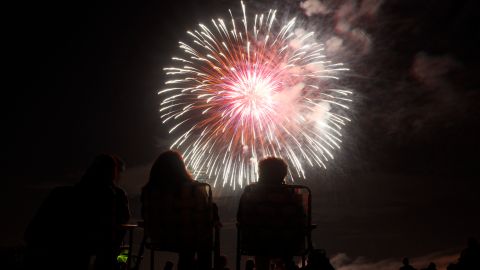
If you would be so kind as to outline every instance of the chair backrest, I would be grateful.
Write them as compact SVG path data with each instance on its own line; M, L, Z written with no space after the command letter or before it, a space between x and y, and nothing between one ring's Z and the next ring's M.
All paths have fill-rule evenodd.
M213 221L212 192L209 184L197 182L183 184L179 189L173 190L158 190L144 189L142 193L142 212L144 220L145 232L147 239L147 244L155 246L155 249L176 252L184 250L197 250L201 249L212 248L213 230Z
M269 255L273 256L292 255L300 255L305 254L310 245L309 240L309 227L311 223L311 198L310 191L306 186L290 185L273 186L261 184L253 184L246 187L240 201L237 217L238 225L238 247L242 255Z

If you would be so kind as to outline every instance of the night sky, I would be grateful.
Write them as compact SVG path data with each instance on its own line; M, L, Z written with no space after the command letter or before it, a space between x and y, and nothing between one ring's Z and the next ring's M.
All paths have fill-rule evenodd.
M344 77L344 84L355 91L350 125L346 128L343 147L327 170L309 170L307 183L314 191L314 221L319 225L314 238L316 245L327 249L340 265L348 263L365 264L346 259L344 253L353 258L364 256L372 260L385 262L406 256L418 258L456 254L462 249L468 236L480 237L480 188L478 166L479 159L480 83L480 33L478 19L480 4L473 0L413 0L313 1L316 9L292 0L272 1L246 1L250 11L277 8L284 14L298 17L306 27L322 34L323 42L330 44L333 59L344 61L352 70ZM23 2L4 8L3 39L4 79L7 83L2 88L2 174L0 243L2 247L22 245L22 232L51 187L76 183L94 155L104 152L120 155L127 164L123 185L134 201L154 158L172 142L160 121L158 110L161 99L157 94L164 81L163 69L177 51L177 41L186 39L185 30L214 17L226 17L228 8L239 9L239 1L216 0L143 2L135 1L90 2L80 1ZM233 228L236 196L217 195L226 226L224 241L225 252L230 253L234 247Z

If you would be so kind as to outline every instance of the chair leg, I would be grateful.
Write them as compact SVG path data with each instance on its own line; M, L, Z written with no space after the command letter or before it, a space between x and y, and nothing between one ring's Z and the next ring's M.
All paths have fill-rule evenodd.
M214 252L213 267L215 270L218 265L220 256L220 229L216 227L215 226L214 233Z
M238 227L237 228L237 240L236 257L236 270L240 270L241 266L241 261L240 240L240 233Z
M155 258L154 249L151 249L150 256L150 269L153 270L154 270L154 266Z
M237 250L236 259L236 270L240 270L241 264L241 256Z
M132 259L133 241L133 229L132 229L128 231L130 232L129 233L128 240L129 244L128 255L126 265L126 269L131 269Z
M141 242L137 257L136 258L135 263L133 269L134 270L138 270L140 267L141 262L143 259L144 252L146 240L146 238L144 237Z

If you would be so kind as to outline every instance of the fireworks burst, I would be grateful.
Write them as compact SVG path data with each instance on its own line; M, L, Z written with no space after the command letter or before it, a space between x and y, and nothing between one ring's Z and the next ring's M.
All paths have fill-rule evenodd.
M167 87L158 93L167 95L161 104L162 123L173 122L170 133L180 133L171 147L181 149L188 166L197 174L204 174L215 185L239 187L257 180L257 161L263 157L270 156L282 157L289 163L291 180L296 177L305 178L305 165L325 167L326 162L333 158L333 151L340 148L342 126L351 120L341 114L348 109L350 91L337 88L338 74L347 69L340 63L333 63L325 58L323 44L317 43L313 32L307 32L295 28L295 18L282 25L277 22L275 10L255 15L252 22L248 21L245 6L242 1L243 19L237 21L230 10L231 20L226 22L222 19L212 20L210 25L199 24L198 29L187 32L193 43L179 42L183 57L173 57L174 67L164 68L169 79L166 83Z

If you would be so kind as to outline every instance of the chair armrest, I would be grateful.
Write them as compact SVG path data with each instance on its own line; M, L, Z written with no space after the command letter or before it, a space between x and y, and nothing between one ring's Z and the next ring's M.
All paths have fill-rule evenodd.
M136 224L122 224L121 223L120 228L129 231L127 230L132 230L138 227L138 225Z

